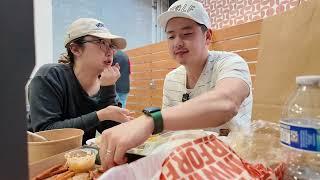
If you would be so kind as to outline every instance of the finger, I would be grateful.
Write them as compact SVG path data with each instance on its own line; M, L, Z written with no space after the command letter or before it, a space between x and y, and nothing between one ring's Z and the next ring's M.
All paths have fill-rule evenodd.
M108 136L106 132L108 131L106 130L105 132L104 130L101 136L101 139L99 153L101 162L101 166L103 170L107 170L106 153L108 141L108 137L106 136Z
M129 115L130 113L130 111L128 109L122 108L121 107L120 112L125 115Z
M123 123L127 122L131 120L131 117L129 116L123 115L121 119L122 119L122 123Z
M131 116L127 116L127 121L135 120L133 119L135 118Z
M134 119L134 112L130 111L125 114L127 117L130 117L130 121L133 117Z
M112 74L112 76L116 77L117 74L116 69L118 68L110 67L110 71Z
M105 77L109 77L113 75L113 73L112 68L108 67L103 73Z
M112 68L109 66L105 68L104 71L108 72L111 71Z
M110 67L106 67L105 69L104 67L104 71L100 74L103 76L106 74L110 74Z
M113 68L114 71L116 76L119 77L120 77L121 73L120 75L120 70L119 69L115 67L116 68Z
M128 115L127 113L126 116L126 120L129 121L134 120L135 119L133 115L134 115L134 112L133 111L129 111Z
M100 166L98 169L99 172L105 172L106 170L102 168L104 167Z
M120 69L120 65L117 63L113 66L112 67L115 71L119 71Z
M106 165L107 169L109 169L115 166L114 159L115 148L114 141L111 137L108 142L108 146L106 152Z
M118 63L114 66L119 70L121 69L121 68L119 64Z
M126 147L122 145L118 145L116 148L114 158L114 162L118 165L119 165L123 164L127 162L127 157L126 159L125 154L127 150L127 148Z
M113 66L115 67L119 70L120 70L120 66L119 63L117 63Z

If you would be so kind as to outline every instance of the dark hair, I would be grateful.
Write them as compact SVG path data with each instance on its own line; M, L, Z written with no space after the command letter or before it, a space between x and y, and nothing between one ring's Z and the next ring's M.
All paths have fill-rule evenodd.
M197 23L200 27L203 33L204 33L209 29L203 24Z
M81 47L83 47L83 43L84 39L86 36L82 36L80 37L75 39L71 41L66 45L67 53L68 54L61 54L63 55L59 58L58 62L61 63L73 65L74 63L74 55L71 50L70 48L70 44L73 43Z

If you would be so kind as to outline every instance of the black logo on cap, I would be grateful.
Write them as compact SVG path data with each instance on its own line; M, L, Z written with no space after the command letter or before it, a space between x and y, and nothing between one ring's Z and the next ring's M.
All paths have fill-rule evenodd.
M169 11L184 12L189 13L189 12L194 10L195 8L195 6L194 5L190 5L188 8L188 4L183 4L185 5L180 5L174 6L169 9Z
M100 23L98 23L97 22L96 27L101 28L99 27L104 27L104 24Z

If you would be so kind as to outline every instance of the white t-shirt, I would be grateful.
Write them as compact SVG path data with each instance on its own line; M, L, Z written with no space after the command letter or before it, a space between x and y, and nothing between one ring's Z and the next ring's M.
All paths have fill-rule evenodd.
M219 129L235 129L241 128L244 130L249 130L250 126L252 109L252 84L249 69L247 63L238 55L234 53L229 52L215 51L209 51L209 54L207 62L194 88L192 89L186 89L186 70L184 66L180 66L167 74L164 82L162 108L165 109L165 108L175 106L182 103L183 94L189 94L190 99L200 95L213 89L218 81L225 78L238 78L244 80L250 88L250 94L242 103L239 110L237 115L233 119L226 123L221 126L214 128L209 128L214 131L219 132Z

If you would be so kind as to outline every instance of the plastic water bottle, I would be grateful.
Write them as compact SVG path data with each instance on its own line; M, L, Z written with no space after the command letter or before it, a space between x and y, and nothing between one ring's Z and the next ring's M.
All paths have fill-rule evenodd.
M288 168L285 179L320 179L320 75L318 76L302 76L296 77L296 82L297 86L296 90L287 101L282 114L282 118L280 122L280 140L282 145L284 145L284 149Z

